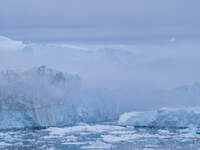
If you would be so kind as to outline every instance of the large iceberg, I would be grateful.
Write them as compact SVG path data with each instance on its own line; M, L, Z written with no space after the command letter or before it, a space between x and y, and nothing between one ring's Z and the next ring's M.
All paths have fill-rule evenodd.
M74 107L75 103L77 105L80 100L80 80L79 76L75 74L64 73L47 68L45 66L41 66L41 67L26 71L22 72L19 72L11 70L1 71L0 76L0 127L1 129L8 128L21 128L28 127L51 126L58 126L71 124L77 121L82 113L78 113L79 106Z
M90 123L106 121L117 119L118 113L116 110L115 104L109 105L109 102L104 91L102 95L97 91L89 91L84 90L81 86L81 80L79 75L75 74L65 73L48 68L43 66L25 71L6 70L0 72L0 129L23 128L32 128L39 127L58 126L73 125L81 122Z
M191 108L162 108L155 111L137 112L133 112L125 113L121 115L119 120L119 124L123 125L127 125L145 127L149 127L168 128L176 128L195 127L200 127L200 108L198 107L194 108L190 107Z

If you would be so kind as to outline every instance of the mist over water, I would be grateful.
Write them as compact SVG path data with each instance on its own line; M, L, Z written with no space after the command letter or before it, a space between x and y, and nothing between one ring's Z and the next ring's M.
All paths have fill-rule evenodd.
M199 76L200 72L198 68L199 60L198 42L180 42L174 38L169 39L166 43L153 44L119 45L76 44L58 43L27 43L0 36L0 97L1 101L0 126L1 131L0 134L0 149L48 149L57 150L72 149L76 150L83 149L87 150L94 149L99 149L106 150L113 149L120 150L129 149L134 150L153 149L157 150L166 149L197 149L199 145L200 110L199 106L200 92ZM174 107L173 109L165 108L159 109L162 107Z
M45 66L56 69L61 71L75 73L79 75L81 79L81 84L82 90L98 95L103 95L104 99L108 99L109 103L116 102L120 103L121 110L138 110L155 109L161 107L165 107L192 106L194 101L197 106L199 103L192 99L190 101L179 99L177 98L175 103L174 99L166 98L169 93L173 93L177 87L187 86L199 81L200 72L198 68L199 61L198 57L200 53L198 42L178 42L175 38L171 39L164 44L120 45L92 45L57 43L32 43L26 44L21 41L17 41L1 36L0 41L0 69L2 70L13 69L21 71L41 66Z

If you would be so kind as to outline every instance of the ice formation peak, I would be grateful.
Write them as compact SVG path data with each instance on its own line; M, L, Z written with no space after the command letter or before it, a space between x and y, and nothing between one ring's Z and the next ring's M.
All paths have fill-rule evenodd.
M40 104L45 103L53 102L64 101L69 98L69 94L74 92L72 91L74 91L78 92L80 87L80 77L77 75L75 75L67 73L60 72L44 66L39 66L41 67L30 69L32 70L24 71L17 71L11 70L1 71L0 76L0 81L1 85L0 88L0 92L1 96L3 95L7 97L14 97L15 100L19 100L22 101L22 96L23 98L23 102L31 101L32 102ZM48 100L50 99L51 101Z
M22 49L25 47L25 43L24 45L23 42L10 39L6 37L2 36L0 36L0 51L14 51Z
M28 82L32 82L30 81L32 80L36 81L37 79L39 84L43 82L43 81L48 82L49 82L49 84L53 85L61 83L66 85L67 86L69 85L69 81L72 80L77 80L77 82L80 82L80 77L76 74L72 74L64 72L57 71L53 69L49 68L48 68L45 66L39 66L41 67L34 68L30 70L26 71L7 70L1 71L0 75L0 79L3 79L11 84L13 83L11 82L15 82L27 79L26 81ZM28 80L29 78L30 80Z

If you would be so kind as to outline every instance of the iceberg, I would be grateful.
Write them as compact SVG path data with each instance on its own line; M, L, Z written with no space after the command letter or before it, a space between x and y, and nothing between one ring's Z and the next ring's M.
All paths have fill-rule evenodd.
M0 125L0 129L15 128L37 127L56 126L61 126L77 122L80 116L78 113L78 106L74 107L75 103L77 106L80 94L80 79L78 75L74 74L64 73L47 68L43 66L36 68L23 72L19 72L12 70L1 71L0 76Z
M154 111L138 112L131 112L122 114L119 119L118 123L121 125L135 126L146 127L166 128L177 128L196 127L200 127L200 107L190 107L186 108L162 108Z
M81 87L81 80L78 74L74 74L63 72L58 71L44 66L40 66L26 71L6 70L0 72L0 129L27 128L36 128L54 126L61 127L67 125L72 125L82 123L95 123L99 122L116 120L119 115L115 109L115 104L109 105L108 99L105 94L101 95L98 91L96 92L93 91L87 92Z

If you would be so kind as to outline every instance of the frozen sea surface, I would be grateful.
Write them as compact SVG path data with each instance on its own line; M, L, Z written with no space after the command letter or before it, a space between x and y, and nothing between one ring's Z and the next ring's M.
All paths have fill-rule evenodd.
M96 124L94 125L82 124L74 126L63 127L63 128L52 127L44 129L38 129L16 130L0 131L0 150L51 150L114 150L191 150L196 150L200 149L200 135L196 134L196 130L188 128L182 129L159 129L144 127L146 128L136 128L129 126L120 126L113 123L105 124Z

